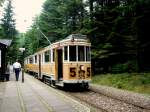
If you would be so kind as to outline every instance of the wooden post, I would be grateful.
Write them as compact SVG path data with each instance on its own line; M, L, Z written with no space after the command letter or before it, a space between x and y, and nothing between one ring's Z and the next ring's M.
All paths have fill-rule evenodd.
M5 45L2 45L1 48L1 69L0 80L3 81L4 81L5 75L5 67L6 63L5 65L6 61L5 63L6 50Z
M0 81L4 81L5 76L6 62L6 54L7 50L6 52L8 46L10 46L10 45L12 41L13 40L4 39L0 39L0 43L1 57L1 66L0 73L1 71L0 76Z

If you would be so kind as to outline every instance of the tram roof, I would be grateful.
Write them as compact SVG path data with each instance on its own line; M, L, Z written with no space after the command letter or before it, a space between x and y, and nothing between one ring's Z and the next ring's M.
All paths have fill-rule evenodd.
M49 45L46 47L40 49L35 53L31 55L27 56L30 57L31 57L39 53L39 52L43 52L47 50L47 48L54 46L60 43L66 42L72 40L81 40L83 42L87 42L88 40L86 35L78 34L72 34L63 39L55 42L50 45Z
M68 39L87 39L87 36L86 35L78 34L72 34L67 37L65 38Z
M85 42L87 42L87 40L88 40L86 35L78 34L72 34L63 39L56 42L52 43L52 45L55 44L65 42L70 40L74 41L72 40L81 40Z

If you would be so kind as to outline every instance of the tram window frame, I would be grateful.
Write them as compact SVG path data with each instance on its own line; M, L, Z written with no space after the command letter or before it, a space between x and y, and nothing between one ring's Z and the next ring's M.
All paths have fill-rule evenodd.
M91 47L90 46L86 46L86 61L91 61Z
M28 58L26 58L26 64L28 64Z
M78 46L78 61L85 61L85 46ZM81 54L82 54L82 55L81 56Z
M29 58L27 58L27 64L29 64Z
M69 61L77 61L77 57L76 59L77 56L77 52L76 54L77 49L76 45L70 45L69 48Z
M42 52L41 54L41 64L45 63L44 62L44 57Z
M44 55L44 51L42 54L42 64L44 64L44 59L45 61L44 57L45 59Z
M68 46L64 46L64 61L67 61L68 59Z
M44 52L44 61L45 63L50 62L50 50L48 50Z
M55 49L52 49L52 62L55 62Z

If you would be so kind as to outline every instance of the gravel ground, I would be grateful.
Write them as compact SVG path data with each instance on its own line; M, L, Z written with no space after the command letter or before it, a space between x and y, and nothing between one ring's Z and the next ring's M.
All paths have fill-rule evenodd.
M74 98L72 99L76 100L82 104L88 107L89 109L90 107L90 112L107 112L104 110L93 106L93 105L86 102L84 100L77 97L67 92L67 93L64 91L59 91L61 92L69 97Z
M150 96L136 93L130 92L129 91L121 90L115 88L103 86L91 85L90 84L90 88L91 90L107 96L123 101L127 103L132 104L138 106L142 108L144 108L148 110L150 110Z
M133 106L135 105L128 104L118 100L110 98L110 97L105 96L98 93L97 93L90 91L86 91L88 92L84 92L68 93L76 97L77 98L84 100L86 102L90 103L92 105L97 107L98 108L99 108L104 111L111 112L149 112L138 107Z

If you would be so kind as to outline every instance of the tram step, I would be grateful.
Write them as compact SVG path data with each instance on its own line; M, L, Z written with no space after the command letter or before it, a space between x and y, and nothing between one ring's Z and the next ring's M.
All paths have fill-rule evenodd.
M64 85L62 81L59 81L55 84L58 86L59 86L63 87Z

